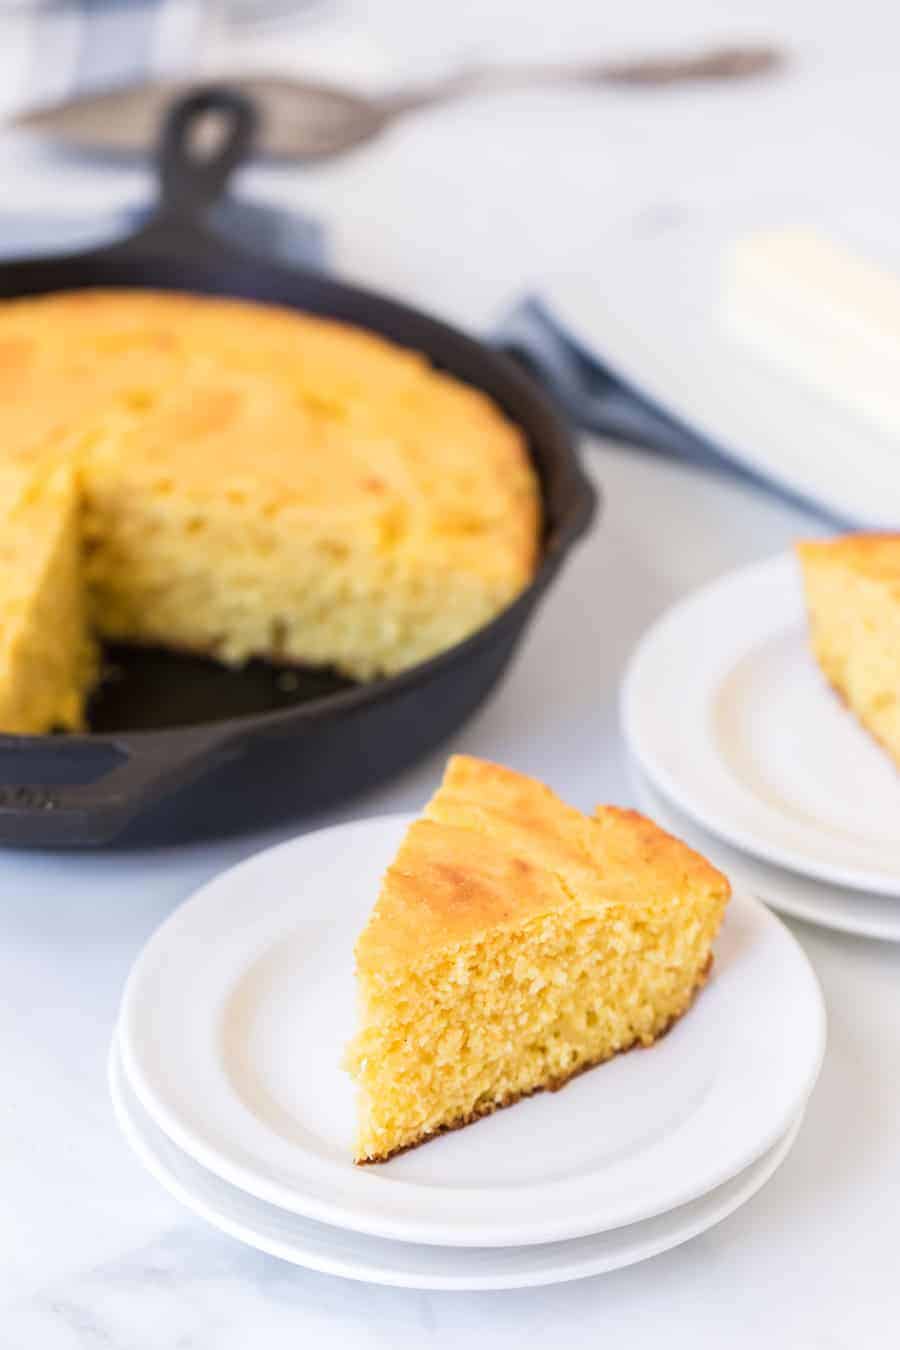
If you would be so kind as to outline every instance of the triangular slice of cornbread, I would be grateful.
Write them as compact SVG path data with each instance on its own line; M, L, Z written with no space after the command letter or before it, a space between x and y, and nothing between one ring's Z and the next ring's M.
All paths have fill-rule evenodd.
M65 464L47 468L23 468L4 464L0 470L0 728L5 733L39 734L58 728L77 730L83 726L85 699L93 684L97 668L96 650L89 636L78 512L78 492L73 469Z
M900 534L856 534L832 539L797 543L796 550L803 576L813 652L826 678L864 726L900 764Z
M728 880L701 857L635 812L605 806L589 819L532 778L471 757L455 756L448 765L443 784L419 820L412 825L383 881L380 897L355 947L362 1023L345 1061L359 1088L357 1163L378 1162L544 1088L556 1089L578 1072L636 1044L650 1045L687 1009L710 969L712 944L730 893Z

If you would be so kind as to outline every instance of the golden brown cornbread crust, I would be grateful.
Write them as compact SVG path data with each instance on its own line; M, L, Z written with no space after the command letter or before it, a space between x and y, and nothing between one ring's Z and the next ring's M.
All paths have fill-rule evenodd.
M0 302L0 464L76 464L83 494L92 620L103 637L210 653L235 664L257 655L288 663L329 664L361 680L405 668L460 640L489 620L528 584L537 565L541 529L539 488L522 435L487 396L430 366L422 356L353 326L252 302L163 292L95 290Z
M864 533L860 532L828 539L803 540L795 542L794 550L802 569L831 568L846 569L860 579L878 584L900 601L900 534L886 532Z
M873 532L860 531L829 538L808 539L795 541L794 547L799 557L813 561L836 561L880 578L897 576L900 580L900 533L887 531Z
M381 1155L354 1159L355 1165L364 1166L379 1164L424 1145L444 1134L456 1131L476 1121L542 1092L558 1092L576 1078L620 1055L639 1049L649 1049L670 1032L675 1025L690 1009L709 978L714 962L714 954L710 953L708 960L699 978L692 988L688 1001L682 1011L672 1016L648 1045L637 1039L612 1054L596 1058L579 1066L570 1073L551 1080L528 1091L511 1094L504 1101L487 1104L402 1147Z
M601 805L592 819L560 800L552 790L523 774L471 756L455 755L449 760L441 788L412 827L387 875L385 887L356 945L357 967L402 965L419 950L470 939L505 922L522 920L568 898L574 887L611 903L650 898L648 886L660 895L686 883L715 888L723 883L723 875L699 854L635 810Z

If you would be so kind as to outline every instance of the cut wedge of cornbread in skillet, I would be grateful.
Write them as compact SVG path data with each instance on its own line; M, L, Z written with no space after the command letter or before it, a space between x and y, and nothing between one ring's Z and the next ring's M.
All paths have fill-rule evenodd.
M43 469L17 470L0 464L0 731L25 734L42 734L57 728L75 730L83 726L85 702L97 669L95 648L88 634L76 481L72 468L64 465Z
M828 540L800 542L796 548L802 572L813 653L824 675L866 729L877 739L900 767L900 534L855 534Z
M687 1010L710 970L713 942L731 891L727 879L696 853L635 812L602 806L593 819L568 806L538 780L468 756L454 756L439 791L407 833L355 949L361 1026L345 1061L358 1086L358 1137L355 1156L358 1163L379 1162L542 1089L556 1089L577 1073L637 1044L648 1046Z
M356 327L272 306L193 295L142 291L85 291L0 303L0 461L41 462L50 454L77 464L82 486L91 622L101 637L204 653L235 665L257 656L280 663L330 666L358 680L395 673L462 640L508 605L533 577L540 546L540 492L523 435L487 396L431 366L423 356Z

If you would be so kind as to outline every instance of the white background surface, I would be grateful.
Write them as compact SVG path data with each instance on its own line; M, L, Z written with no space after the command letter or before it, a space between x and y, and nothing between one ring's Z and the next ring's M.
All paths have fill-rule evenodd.
M341 1347L595 1345L609 1338L632 1348L815 1347L838 1350L891 1343L900 1314L897 1255L900 1244L900 951L889 946L793 925L822 979L830 1015L830 1053L796 1148L771 1184L740 1213L689 1246L629 1270L557 1289L463 1297L382 1290L305 1273L241 1248L188 1217L141 1172L116 1132L105 1090L105 1056L122 983L139 944L194 885L277 836L262 831L220 845L131 855L0 855L0 1061L5 1071L0 1123L0 1342L5 1350L170 1350L277 1350L319 1344ZM474 102L410 122L382 144L317 171L251 170L244 187L259 197L316 210L332 226L342 269L479 328L539 277L583 262L585 279L603 303L603 239L609 231L663 227L673 213L733 210L736 229L764 199L813 220L839 196L890 219L900 216L896 155L898 23L885 0L840 6L801 2L604 5L572 0L541 6L495 0L450 5L346 2L311 14L292 36L295 62L383 83L477 57L519 58L656 48L746 36L784 39L797 53L793 71L777 83L668 94L549 91ZM607 447L584 451L608 493L605 519L554 590L504 687L460 736L460 746L540 774L578 805L632 797L616 725L616 691L624 661L641 631L673 598L727 568L776 551L816 524L751 488L705 480L646 455ZM88 207L137 201L148 189L144 174L61 164L19 138L0 138L0 181L15 206ZM417 808L437 780L439 755L384 789L346 807L345 815ZM268 42L270 65L288 49L285 33Z

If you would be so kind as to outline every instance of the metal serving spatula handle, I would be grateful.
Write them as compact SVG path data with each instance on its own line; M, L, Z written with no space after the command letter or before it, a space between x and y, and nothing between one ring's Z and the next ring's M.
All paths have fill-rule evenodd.
M494 90L561 83L648 87L695 81L721 81L765 74L780 65L783 56L771 46L744 46L689 55L616 62L473 68L446 78L386 95L369 97L318 81L272 76L228 76L227 85L252 102L259 111L261 126L257 149L271 157L306 161L337 156L373 139L398 117L448 101ZM77 98L65 103L19 115L15 124L55 137L83 149L143 153L152 145L167 106L190 92L191 83L159 81Z
M384 98L380 103L395 112L424 108L442 102L471 95L544 85L568 84L657 87L681 83L738 79L769 73L784 62L782 54L771 46L745 46L718 49L682 56L667 56L609 62L549 63L504 67L490 66L469 68L452 76Z

